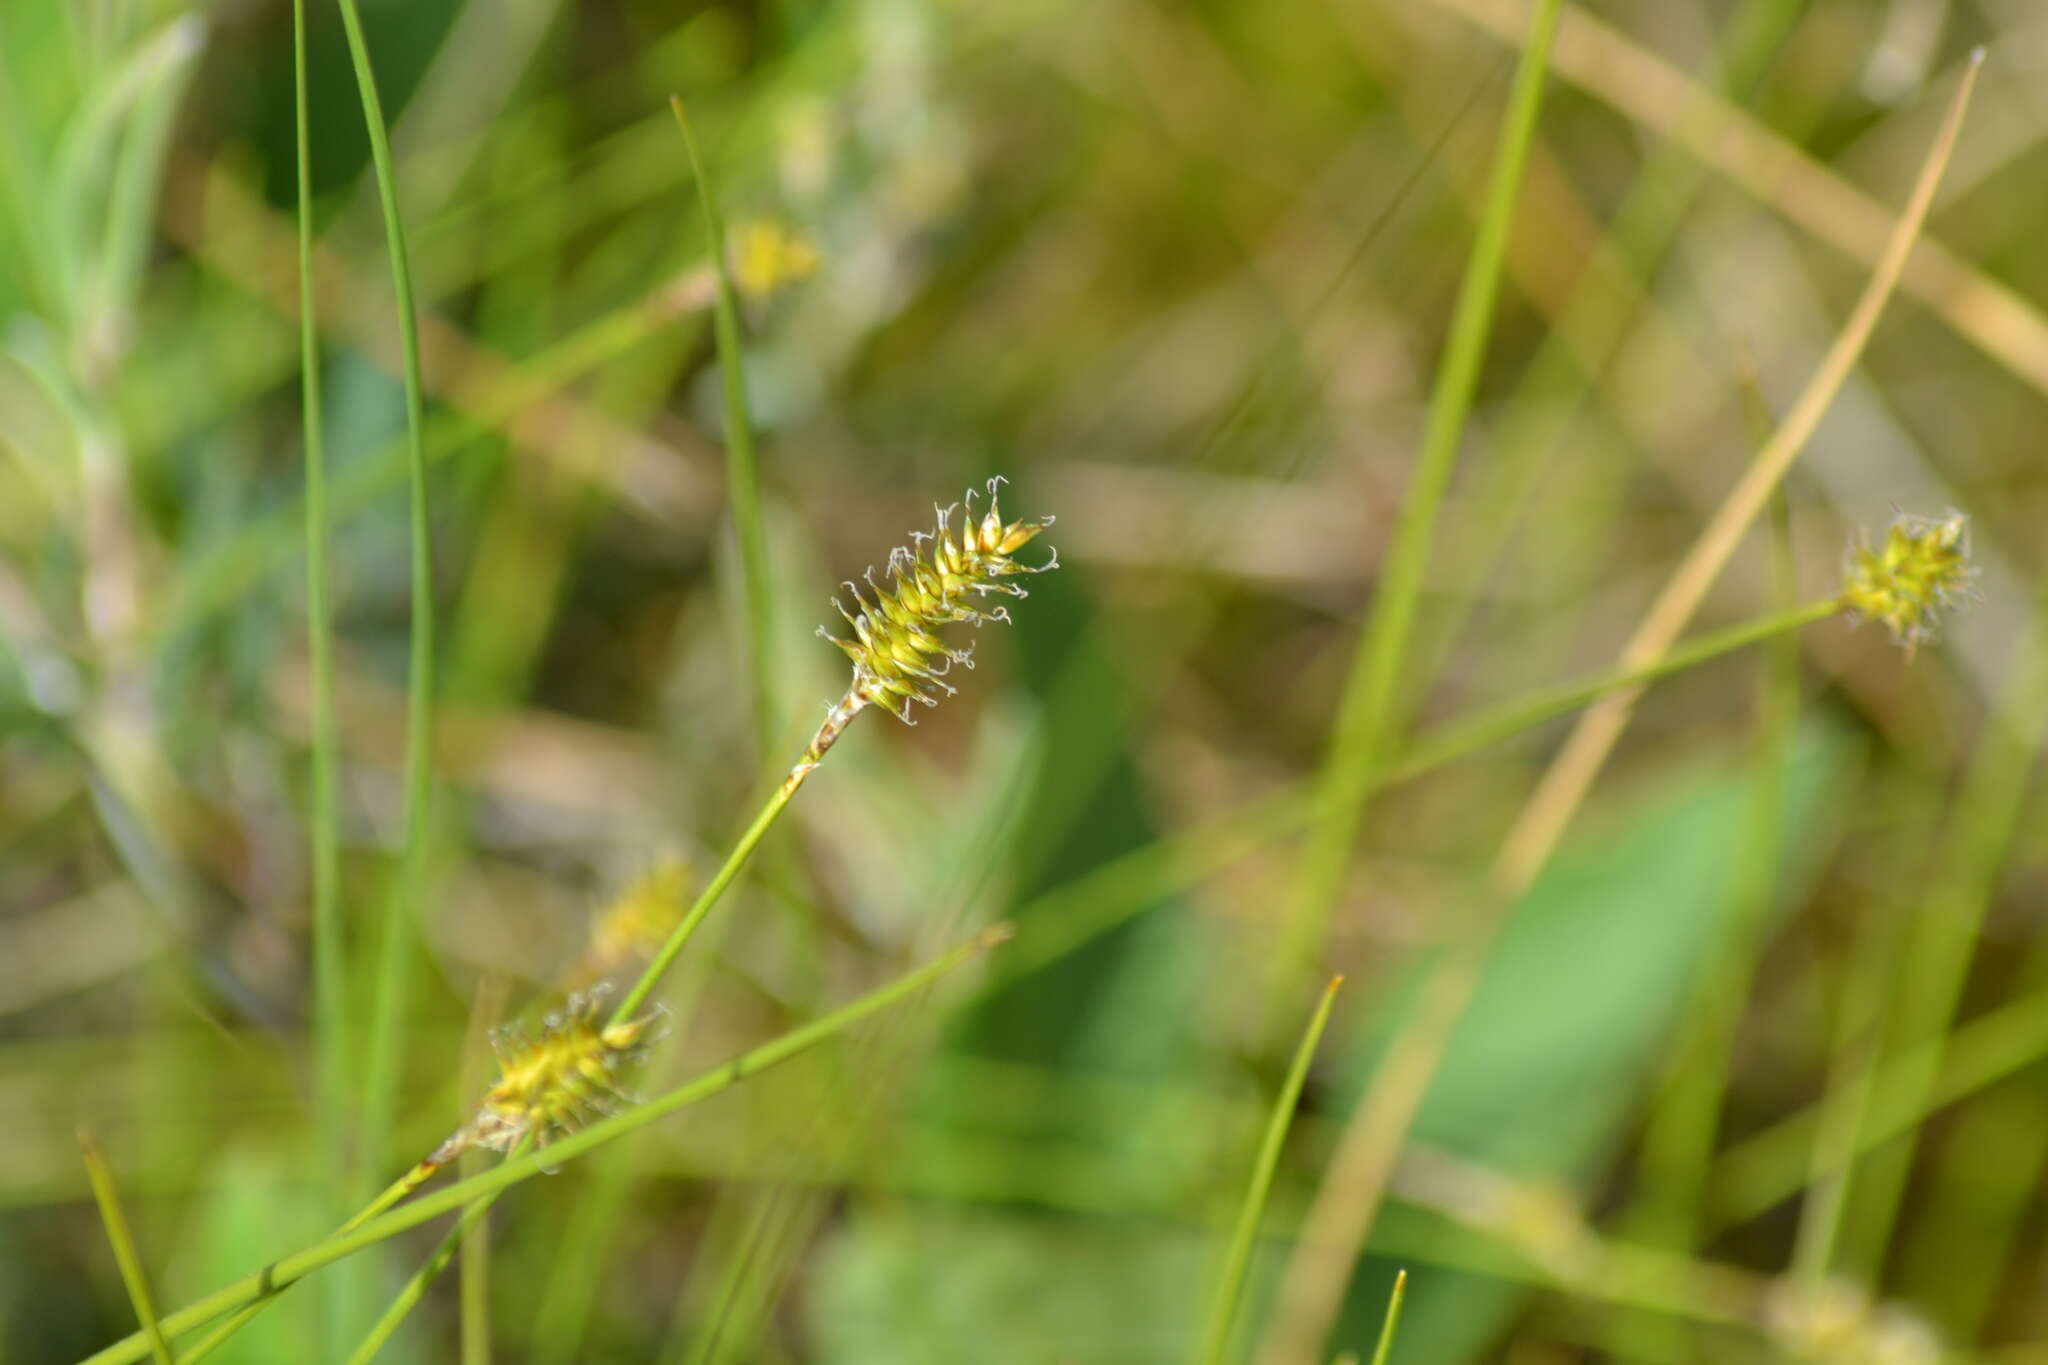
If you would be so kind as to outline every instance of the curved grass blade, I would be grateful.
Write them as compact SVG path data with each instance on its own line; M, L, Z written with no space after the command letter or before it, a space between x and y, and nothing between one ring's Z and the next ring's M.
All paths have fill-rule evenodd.
M1311 1017L1275 1102L1240 1210L1219 1281L1211 1303L1206 1331L1194 1359L1202 1365L1220 1365L1227 1355L1257 1235L1280 1156L1309 1069L1343 977L1332 977Z

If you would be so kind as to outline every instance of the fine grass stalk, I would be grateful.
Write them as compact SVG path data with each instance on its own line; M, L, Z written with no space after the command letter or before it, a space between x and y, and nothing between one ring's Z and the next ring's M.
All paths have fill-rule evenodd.
M1211 1303L1203 1340L1193 1359L1200 1365L1221 1365L1227 1357L1259 1229L1278 1163L1308 1072L1343 978L1337 975L1327 985L1302 1036L1291 1065L1275 1100L1239 1211Z
M339 742L334 687L334 630L329 558L332 522L328 504L312 212L310 115L307 68L306 0L293 0L295 198L300 324L301 430L304 475L303 531L309 675L310 776L309 805L314 1094L323 1160L338 1207L344 1207L350 1191L349 1094L352 1031L348 972L341 916L340 820L337 759ZM327 1353L333 1355L343 1347L360 1274L351 1271L326 1289L323 1319Z
M423 1299L428 1288L464 1248L472 1232L480 1226L502 1191L498 1190L481 1197L463 1209L454 1226L446 1234L427 1259L404 1284L384 1313L349 1357L349 1365L367 1365L391 1339L414 1307ZM511 1155L521 1155L531 1144L530 1137L517 1144Z
M340 911L340 846L337 765L338 735L334 691L334 626L329 573L330 517L328 509L322 389L314 276L305 0L293 0L297 234L299 255L302 439L305 489L303 527L310 682L310 749L311 925L314 997L313 1018L316 1091L327 1170L337 1178L345 1166L350 1017Z
M1399 1269L1396 1275L1383 1321L1381 1332L1370 1365L1388 1365L1394 1341L1396 1337L1404 1304L1408 1275L1407 1269Z
M110 1170L95 1139L83 1129L77 1134L92 1190L126 1290L152 1357L161 1365L172 1365L173 1358L164 1334L128 1222L118 1200Z
M1422 444L1378 580L1370 619L1358 646L1318 783L1317 812L1307 838L1276 961L1275 992L1287 990L1321 948L1367 799L1397 723L1394 702L1416 615L1434 532L1478 384L1523 173L1541 108L1548 48L1556 27L1562 0L1538 0L1504 117L1492 177L1431 396Z
M357 1L338 0L377 182L400 332L408 446L408 511L411 588L406 747L404 765L404 843L383 910L363 1078L364 1172L381 1167L398 1104L418 915L425 889L429 843L435 692L433 562L425 436L425 406L417 312L386 124Z

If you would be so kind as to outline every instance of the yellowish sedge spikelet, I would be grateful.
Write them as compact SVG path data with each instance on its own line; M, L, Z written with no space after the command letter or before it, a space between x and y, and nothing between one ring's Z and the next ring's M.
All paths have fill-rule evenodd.
M626 1097L619 1087L621 1073L644 1053L656 1014L617 1024L605 1023L601 990L572 996L564 1010L547 1018L537 1039L502 1030L492 1041L500 1063L500 1077L485 1095L473 1117L423 1163L439 1167L471 1147L508 1152L527 1136L542 1145L612 1111Z
M587 983L645 960L658 948L685 913L690 901L691 874L688 863L678 857L668 857L657 862L625 888L593 921L588 948L569 979L578 984Z
M1965 597L1976 571L1968 564L1968 520L1962 513L1952 511L1943 519L1903 515L1893 522L1881 547L1857 546L1850 555L1843 597L1844 606L1861 617L1882 622L1909 652L1934 637L1939 610Z
M758 218L737 223L730 232L728 248L735 285L749 298L768 298L788 286L809 278L818 268L822 256L813 240L787 223L775 218Z
M836 644L853 661L853 679L847 693L833 708L791 778L800 782L853 717L868 705L879 705L913 724L912 703L929 706L957 690L944 679L954 665L972 667L972 648L951 648L938 636L941 628L954 623L978 624L1010 620L1006 606L985 604L990 595L1024 598L1028 593L1010 578L1057 568L1057 553L1040 565L1023 564L1011 556L1053 523L1053 517L1004 523L998 503L999 479L989 481L987 511L976 518L973 491L966 494L964 523L955 531L950 522L958 506L938 509L934 533L914 533L909 546L893 550L884 569L887 584L878 582L871 568L864 576L867 592L853 582L843 584L854 597L855 611L835 598L834 605L851 628L852 639L835 636L821 627L818 633Z

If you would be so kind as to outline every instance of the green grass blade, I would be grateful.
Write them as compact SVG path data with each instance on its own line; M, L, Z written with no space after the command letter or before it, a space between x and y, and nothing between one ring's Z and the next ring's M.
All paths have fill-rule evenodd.
M704 229L715 277L714 334L722 389L729 492L738 544L746 614L748 669L761 755L771 753L777 727L773 680L773 598L762 517L759 472L747 391L744 350L740 332L738 301L724 242L722 217L681 98L673 95L670 102L697 185Z
M460 1279L460 1359L463 1365L489 1365L492 1352L490 1274L492 1251L489 1222L479 1219L469 1219L459 1232L462 1261ZM479 1201L479 1207L487 1208L490 1201Z
M338 0L378 184L401 336L408 439L411 617L404 793L404 845L381 919L381 936L363 1074L364 1170L382 1167L396 1108L415 939L414 922L424 890L430 814L435 680L432 551L425 444L425 405L416 306L384 113L356 0Z
M1317 812L1306 843L1277 958L1276 991L1288 990L1320 948L1363 811L1397 724L1394 702L1414 624L1434 531L1478 384L1521 182L1541 107L1549 49L1562 0L1544 0L1536 7L1502 126L1488 194L1464 275L1448 339L1433 387L1422 446L1383 565L1368 624L1359 644L1318 783Z
M116 1195L110 1170L96 1142L89 1133L81 1130L78 1137L89 1179L123 1282L135 1311L150 1352L159 1365L171 1365L173 1358L161 1327L130 1229Z
M313 265L309 114L306 69L305 0L294 0L296 177L301 313L301 377L305 491L304 524L308 634L311 681L311 873L315 1054L322 1128L329 1140L329 1158L339 1161L347 1065L348 1007L339 912L340 848L336 758L338 739L333 680L334 627L329 580L330 519L327 507L323 404Z
M305 0L293 0L293 43L296 216L300 302L300 354L304 483L303 529L310 684L310 815L312 1008L314 1091L323 1162L340 1201L347 1198L349 1160L348 1125L351 1027L346 952L341 926L337 716L334 692L334 627L329 568L331 519L328 505L323 403L313 251L310 112L308 92ZM347 1315L344 1285L331 1290L325 1320L327 1351L332 1356L345 1340Z
M350 1365L367 1365L389 1342L410 1312L424 1297L427 1290L471 1239L472 1234L485 1227L483 1221L502 1190L498 1190L478 1199L463 1210L454 1227L450 1229L428 1258L405 1283L381 1317L348 1358ZM532 1145L529 1138L520 1140L508 1157L522 1155ZM465 1343L472 1339L465 1332Z
M1258 1232L1280 1156L1309 1069L1343 978L1339 976L1329 982L1311 1017L1274 1105L1241 1207L1210 1308L1208 1324L1195 1360L1205 1365L1221 1365L1228 1352Z
M1387 1365L1397 1332L1404 1303L1408 1275L1406 1269L1397 1272L1384 1319L1382 1329L1370 1365Z
M389 1342L410 1312L423 1298L429 1286L452 1262L468 1230L489 1211L497 1196L492 1195L478 1200L463 1211L455 1227L446 1234L426 1261L406 1282L366 1337L348 1357L349 1365L367 1365Z

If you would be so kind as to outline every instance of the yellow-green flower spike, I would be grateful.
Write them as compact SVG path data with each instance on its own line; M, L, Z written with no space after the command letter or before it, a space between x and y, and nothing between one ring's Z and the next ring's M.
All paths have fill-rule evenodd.
M735 223L729 235L729 251L735 284L749 299L766 299L816 273L822 257L813 239L778 218L758 218Z
M588 949L565 979L566 986L585 986L624 968L644 963L655 952L684 915L691 901L692 873L687 863L677 857L665 857L649 867L604 908L592 924Z
M1859 546L1851 552L1842 600L1847 609L1859 616L1886 624L1895 639L1910 651L1934 637L1940 610L1966 597L1975 572L1968 562L1968 519L1953 510L1943 519L1903 515L1893 522L1881 547Z
M869 705L880 705L907 723L914 723L912 704L931 706L957 690L945 679L955 665L972 668L972 649L947 646L937 632L951 624L1010 620L1006 606L985 602L992 595L1023 599L1028 593L1010 578L1057 568L1057 552L1043 564L1026 565L1011 556L1054 522L1052 517L1004 522L999 506L1000 478L989 482L987 511L976 516L974 492L967 493L963 522L956 531L951 520L960 507L939 508L933 533L914 533L909 546L893 550L884 569L885 582L878 582L872 568L864 576L866 593L858 583L843 583L854 599L853 611L835 597L834 604L850 628L852 639L835 636L821 627L818 633L838 646L854 664L849 691L831 711L793 777L809 771L856 713Z
M422 1164L439 1167L472 1147L508 1152L530 1135L540 1145L610 1113L626 1098L619 1086L620 1074L644 1052L656 1014L617 1024L604 1022L601 990L572 996L564 1010L547 1018L537 1040L507 1030L492 1039L500 1064L500 1077L485 1095L473 1117Z

